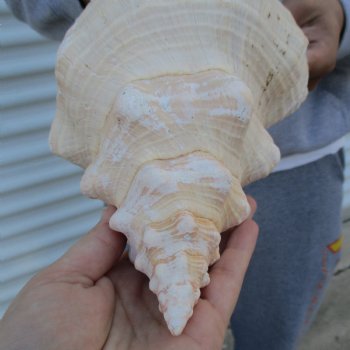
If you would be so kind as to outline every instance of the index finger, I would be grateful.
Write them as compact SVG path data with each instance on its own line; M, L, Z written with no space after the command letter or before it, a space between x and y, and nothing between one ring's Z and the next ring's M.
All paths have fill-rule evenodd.
M211 303L222 317L224 322L228 323L234 308L237 302L247 268L253 253L256 243L258 235L258 226L252 219L248 219L244 223L237 227L231 236L223 253L220 259L212 268L210 272L211 283L203 290L202 296Z
M310 81L320 79L334 70L336 64L336 60L338 45L334 41L323 38L322 40L310 41L309 47L307 53L310 75Z
M220 250L220 254L223 252L232 233L236 228L234 227L221 233ZM251 210L249 215L247 219L252 219L256 211L257 207L257 205L255 201L252 197L248 195L247 198L247 200L250 206Z
M110 218L116 209L111 206L106 208L100 221L91 231L74 245L71 248L57 263L56 267L64 269L67 273L71 272L78 273L87 277L92 281L96 281L109 271L120 257L124 250L126 242L125 236L121 233L111 230L108 223Z

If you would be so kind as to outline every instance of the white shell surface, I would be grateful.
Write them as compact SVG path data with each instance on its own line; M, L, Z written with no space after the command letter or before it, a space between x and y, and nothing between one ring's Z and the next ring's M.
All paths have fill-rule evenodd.
M182 0L123 1L99 0L91 3L68 33L59 51L56 74L58 83L57 113L51 135L51 144L54 151L86 168L96 157L109 113L122 89L130 82L162 76L193 73L214 69L219 69L244 81L254 97L254 105L262 124L266 127L276 122L296 109L307 94L308 71L305 56L307 42L291 15L277 0L234 0L228 1Z

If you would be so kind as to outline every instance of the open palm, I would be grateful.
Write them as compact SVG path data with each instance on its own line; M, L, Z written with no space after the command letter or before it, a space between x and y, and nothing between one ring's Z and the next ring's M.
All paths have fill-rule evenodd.
M148 288L148 278L136 270L126 257L120 258L125 246L125 239L123 235L109 230L108 221L116 208L108 208L99 224L85 237L72 247L70 251L58 261L34 277L19 294L8 310L0 324L0 345L7 349L63 349L67 350L86 349L158 349L209 349L220 349L222 344L229 319L237 300L245 272L254 248L258 231L255 223L250 219L227 235L224 251L220 259L210 270L211 282L202 292L202 296L195 308L194 313L181 336L175 337L171 335L159 310L157 298Z

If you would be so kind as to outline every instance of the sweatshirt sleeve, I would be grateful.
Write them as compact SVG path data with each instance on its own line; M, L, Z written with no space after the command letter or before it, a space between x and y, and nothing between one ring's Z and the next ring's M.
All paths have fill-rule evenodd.
M22 21L26 22L29 25L35 30L41 34L55 40L62 40L66 32L80 14L83 9L79 0L5 0L7 4L15 16Z
M345 20L345 25L343 34L338 53L338 59L342 59L346 56L350 56L350 0L342 0L341 2L344 10Z

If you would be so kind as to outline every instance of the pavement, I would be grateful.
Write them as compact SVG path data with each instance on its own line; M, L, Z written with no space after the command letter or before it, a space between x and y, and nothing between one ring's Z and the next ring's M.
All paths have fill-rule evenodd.
M307 334L301 340L298 350L350 350L350 221L343 224L343 231L344 241L342 251L342 257L337 267L332 280L316 318ZM222 350L234 350L234 341L231 332L227 331L226 338Z
M350 350L350 222L346 222L343 227L343 233L344 237L342 257L340 262L337 267L330 285L315 321L301 343L299 350Z

